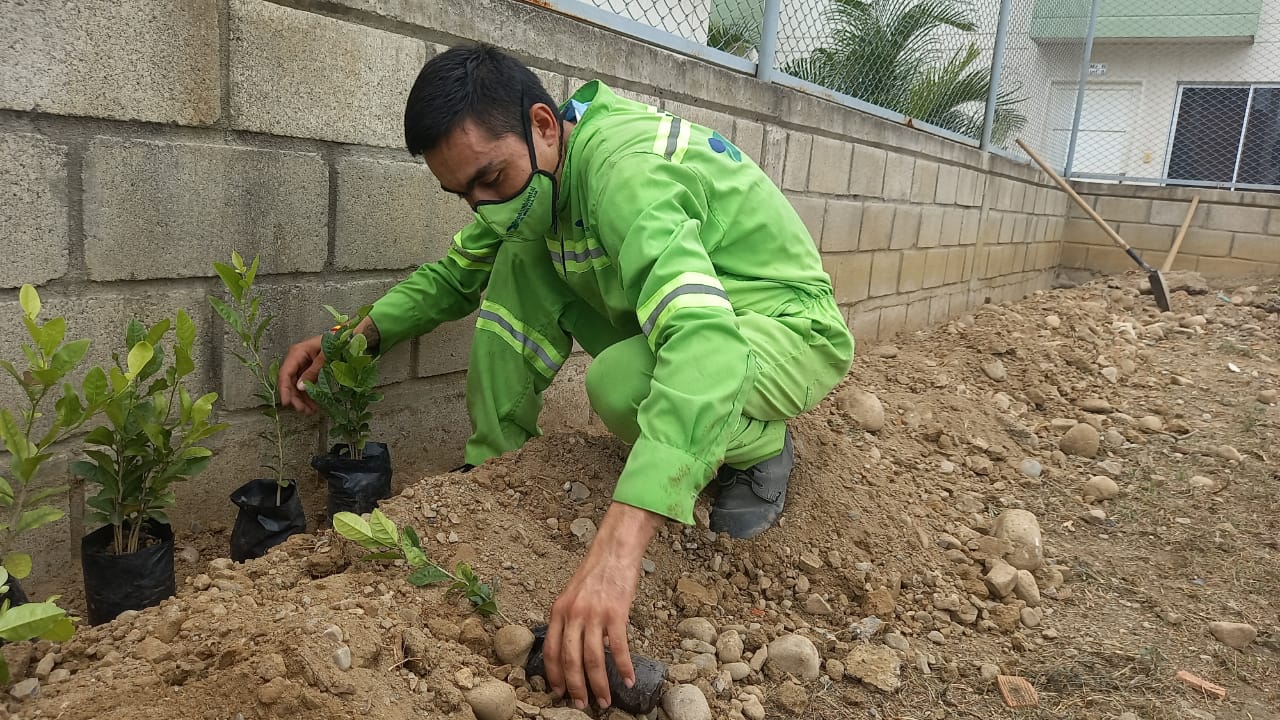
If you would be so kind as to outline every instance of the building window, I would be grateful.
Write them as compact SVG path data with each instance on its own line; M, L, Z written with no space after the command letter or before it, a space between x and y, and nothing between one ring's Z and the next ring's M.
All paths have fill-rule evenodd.
M1214 183L1231 187L1238 185L1280 185L1280 85L1184 85L1179 88L1166 177L1172 185L1181 180L1197 184Z

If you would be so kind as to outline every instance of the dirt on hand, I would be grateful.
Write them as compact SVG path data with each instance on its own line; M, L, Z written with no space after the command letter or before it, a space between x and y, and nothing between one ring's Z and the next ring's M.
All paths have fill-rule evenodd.
M798 461L782 523L752 541L734 541L706 529L707 500L700 501L697 527L667 523L649 551L632 615L631 651L666 662L672 690L655 715L673 720L700 718L1008 718L995 677L1021 675L1037 690L1039 707L1016 711L1019 718L1280 719L1280 474L1277 470L1280 372L1280 302L1275 284L1173 296L1175 312L1160 314L1132 276L1036 295L1017 304L984 307L935 329L897 338L894 347L862 348L848 379L821 406L792 423ZM199 539L178 539L202 550L175 599L100 627L82 627L67 644L13 643L2 648L14 672L7 708L15 717L80 719L189 718L582 718L518 666L527 635L472 616L467 600L406 583L406 568L360 560L356 547L329 532L294 537L264 558L239 565L211 557ZM430 557L441 563L469 562L483 578L496 580L503 614L517 625L542 623L602 517L628 448L608 436L581 432L550 435L469 473L429 476L382 505L388 517L416 528ZM1220 701L1174 679L1180 669L1227 689Z

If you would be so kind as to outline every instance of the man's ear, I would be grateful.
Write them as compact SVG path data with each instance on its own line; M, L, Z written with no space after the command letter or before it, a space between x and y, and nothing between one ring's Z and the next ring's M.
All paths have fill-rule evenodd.
M557 112L546 104L536 103L529 109L532 134L541 138L546 144L556 144L559 140L560 129Z

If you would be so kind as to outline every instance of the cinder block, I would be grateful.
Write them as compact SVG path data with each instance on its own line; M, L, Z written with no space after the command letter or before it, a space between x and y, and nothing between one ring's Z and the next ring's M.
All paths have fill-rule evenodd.
M948 207L943 209L943 224L940 239L941 246L952 246L960 244L963 231L964 209L956 207Z
M904 329L909 332L924 329L928 327L930 307L929 299L925 298L912 302L908 303Z
M1015 235L1017 227L1017 215L1011 213L1005 215L1001 224L997 241L998 244L1008 244L1016 241Z
M891 338L903 330L906 324L907 306L903 305L898 305L890 307L882 308L878 326L877 339L882 341Z
M974 275L976 252L976 247L971 246L963 248L965 261L964 279L967 280L973 277Z
M1242 207L1244 206L1211 204L1206 207L1207 212L1205 226L1209 229L1258 234L1263 233L1268 222L1269 211L1264 208Z
M957 192L957 203L969 207L975 207L981 205L987 176L980 171L964 169L959 173L959 186Z
M1035 213L1036 193L1037 187L1033 185L1024 185L1023 206L1021 209L1024 214L1031 215Z
M899 292L912 292L924 288L924 281L926 261L926 251L920 250L907 250L902 253L899 286Z
M855 144L853 151L849 192L853 195L869 197L883 197L883 189L885 182L887 155L885 150Z
M885 170L883 194L886 199L895 200L906 200L910 198L914 174L915 158L892 152L888 153Z
M1071 218L1066 220L1063 228L1062 237L1065 242L1110 246L1114 244L1103 230L1092 220ZM1116 223L1108 223L1115 227Z
M949 317L949 297L944 295L942 296L936 296L929 299L929 311L928 322L930 326L937 326L945 322Z
M977 248L975 271L977 272L977 277L984 280L995 275L995 252L998 248L996 246L984 247Z
M972 206L981 206L986 198L987 187L991 177L984 172L974 171L975 184L973 186Z
M945 284L946 280L947 264L951 251L947 249L937 248L926 251L923 284L924 288L932 288Z
M783 189L797 191L806 191L811 156L813 139L811 135L795 132L789 132L788 136L783 183Z
M920 231L921 217L921 208L914 206L901 206L896 209L890 244L891 249L903 249L915 246Z
M999 242L1001 226L1002 221L1006 216L1002 213L994 211L988 211L985 216L981 219L979 229L979 242L985 244L995 244Z
M464 318L443 324L430 333L417 339L416 376L427 377L465 370L468 366L477 315L474 313Z
M1077 219L1088 219L1088 215L1072 200L1068 200L1064 205L1067 210L1066 214L1068 218ZM1085 194L1081 196L1087 205L1097 211L1099 196ZM1065 197L1065 193L1061 194Z
M877 337L879 322L881 313L880 309L861 311L854 311L850 307L847 321L857 345L871 344Z
M1029 269L1027 266L1028 244L1020 244L1011 246L1013 250L1013 256L1010 271L1016 273L1025 271Z
M964 248L956 247L944 249L946 253L945 260L945 284L951 284L959 282L967 278L965 271L965 265L966 253Z
M764 124L740 118L734 120L733 139L734 144L748 157L760 164L763 158L762 152L764 143Z
M323 332L332 326L332 319L322 306L328 304L343 312L351 312L378 299L401 278L387 277L336 282L309 280L302 282L267 282L262 284L262 308L277 317L271 329L264 338L264 357L282 357L291 344ZM238 340L227 331L222 337L222 394L227 408L236 409L257 405L252 395L255 389L251 377L230 353L238 347ZM379 386L401 381L411 376L410 357L410 343L406 342L386 353L379 362Z
M1273 277L1280 272L1280 264L1272 264L1255 262L1230 258L1200 258L1197 264L1197 271L1209 279L1230 280L1267 276Z
M1171 269L1176 270L1187 270L1194 271L1197 269L1199 261L1203 257L1180 252L1175 258L1173 263Z
M230 0L230 117L233 128L278 135L305 137L347 143L391 147L403 147L403 115L407 93L427 57L427 47L419 40L314 13L284 7L259 0ZM210 66L216 71L218 64L215 57Z
M1146 222L1150 215L1152 200L1146 199L1102 196L1095 207L1099 215L1104 219L1111 222Z
M7 238L4 263L0 267L0 287L17 287L27 283L38 285L65 275L68 263L68 224L66 160L66 148L33 134L0 133L0 227Z
M935 202L939 204L952 204L956 203L959 168L952 165L943 165L939 167L937 178Z
M1172 244L1175 228L1169 226L1153 225L1142 223L1121 223L1118 229L1119 234L1129 245L1140 250L1154 250L1167 252Z
M1280 210L1270 210L1269 219L1267 227L1267 234L1274 236L1280 236ZM1201 217L1199 211L1197 211L1197 218Z
M1230 254L1232 234L1228 232L1193 228L1188 230L1180 247L1179 254L1224 257Z
M328 171L319 155L222 146L96 138L84 158L84 195L85 255L92 280L213 276L212 261L226 261L234 248L247 257L260 252L265 273L322 270L327 254Z
M872 274L870 284L870 296L875 297L894 294L897 290L900 270L901 252L895 251L877 251L872 254Z
M544 88L555 102L563 102L571 93L568 88L568 79L563 75L538 68L530 68L542 83ZM613 88L619 96L648 104L656 104L655 99L620 88ZM576 91L579 86L576 82L572 90Z
M220 73L218 38L218 3L210 1L130 0L85 3L6 0L0 6L0 67L5 69L0 85L0 107L24 111L201 126L213 124L219 117Z
M337 164L337 194L335 242L335 263L338 268L354 270L411 268L443 256L456 233L474 219L466 202L442 191L427 167L420 163L347 158Z
M826 201L822 199L793 196L788 196L789 200L809 232L816 248L822 235Z
M1028 192L1034 192L1035 200L1034 212L1038 215L1043 215L1049 213L1049 204L1048 189L1037 186L1032 186Z
M1150 223L1158 225L1180 226L1184 220L1190 205L1189 202L1177 202L1154 200L1151 209ZM1204 207L1198 206L1192 219L1190 227L1199 227L1203 225L1206 212Z
M1009 209L1014 213L1022 213L1023 207L1028 186L1023 183L1015 181L1010 181L1011 185L1009 204Z
M186 386L194 396L215 390L206 358L211 357L207 350L222 333L221 326L211 326L212 314L202 288L166 289L134 286L124 290L103 291L98 287L91 293L79 288L42 289L40 293L43 308L39 318L43 323L58 315L66 318L65 340L90 339L91 347L80 372L70 381L77 386L91 366L111 367L113 352L126 353L123 334L128 323L133 317L149 325L165 317L174 318L180 307L189 314L197 326L196 370ZM21 310L15 293L12 300L0 301L0 356L24 368L27 363L20 346L31 341L21 321ZM0 374L0 407L16 410L25 404L25 395L7 374Z
M1026 214L1013 216L1014 224L1014 231L1012 243L1025 243L1030 241L1030 234L1029 227L1031 218Z
M1006 211L1011 209L1011 203L1012 189L1014 184L1012 180L1005 178L996 177L992 179L993 195L993 201L991 205L991 209Z
M717 132L728 139L734 141L735 118L730 115L716 111L675 101L667 101L663 108L671 114L693 123Z
M889 249L896 208L892 205L868 204L864 206L858 245L860 251Z
M1127 255L1116 247L1090 246L1088 250L1086 268L1107 274L1121 274L1137 267Z
M776 126L766 125L764 133L764 144L762 152L763 157L759 165L776 186L782 186L787 144L787 131Z
M863 205L858 202L832 199L827 202L821 246L823 252L850 252L858 249L858 240L862 222Z
M912 184L911 202L923 204L933 203L935 199L939 172L939 164L923 160L916 163Z
M1275 264L1280 263L1280 238L1264 235L1256 235L1237 233L1232 244L1231 257L1241 259Z
M960 242L963 245L973 245L977 243L978 232L981 219L981 211L978 209L969 209L964 211L962 218Z
M1088 245L1071 243L1065 243L1062 247L1061 256L1059 262L1061 266L1069 268L1087 268L1087 257Z
M815 137L813 141L809 172L809 190L813 192L836 195L843 195L848 192L852 147L851 143L824 137Z
M944 213L943 208L930 206L921 209L920 231L917 246L923 248L935 247L941 244L941 236L943 231Z
M839 304L854 303L869 297L872 272L872 253L840 253L833 255L824 255L824 266L828 267L832 278L836 299Z

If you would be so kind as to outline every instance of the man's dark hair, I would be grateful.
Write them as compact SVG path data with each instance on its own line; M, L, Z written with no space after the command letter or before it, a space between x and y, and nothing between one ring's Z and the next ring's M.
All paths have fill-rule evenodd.
M405 111L405 139L408 150L416 156L435 149L456 128L469 118L496 137L514 133L523 135L525 115L534 104L542 103L555 110L556 105L536 75L519 61L491 46L477 45L452 48L428 61L419 74L410 92Z

